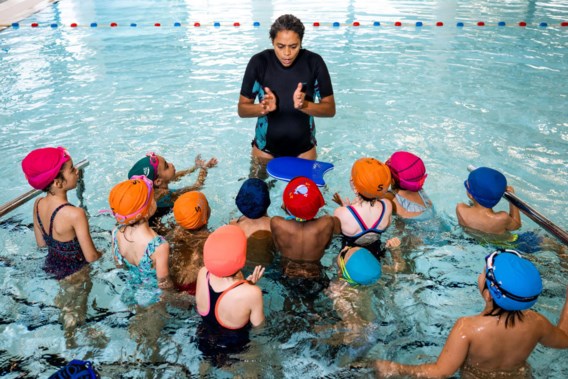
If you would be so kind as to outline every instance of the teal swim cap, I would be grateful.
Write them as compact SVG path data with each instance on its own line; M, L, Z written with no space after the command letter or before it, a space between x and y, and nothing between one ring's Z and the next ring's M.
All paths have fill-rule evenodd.
M352 281L358 284L367 285L375 283L380 279L382 272L381 264L373 254L368 250L364 248L361 248L357 250L350 256L345 265L345 270Z
M518 311L528 309L534 305L543 288L541 278L537 269L532 262L524 258L515 250L506 249L508 250L498 250L486 257L486 284L495 303L501 308L508 311Z

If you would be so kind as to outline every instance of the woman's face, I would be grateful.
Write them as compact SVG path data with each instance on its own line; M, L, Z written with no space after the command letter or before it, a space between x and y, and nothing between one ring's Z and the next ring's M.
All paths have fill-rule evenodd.
M273 41L273 45L275 53L277 57L281 64L285 67L291 66L297 57L300 51L301 47L301 41L299 36L296 32L288 30L282 30L284 31L279 31Z

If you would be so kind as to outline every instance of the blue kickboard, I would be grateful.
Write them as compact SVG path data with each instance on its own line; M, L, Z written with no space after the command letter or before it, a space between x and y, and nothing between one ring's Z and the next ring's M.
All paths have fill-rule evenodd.
M334 168L333 164L326 162L316 161L293 157L279 157L271 160L267 165L267 170L268 174L277 179L282 180L287 182L298 176L304 176L311 179L320 187L325 186L325 182L323 177L325 173Z

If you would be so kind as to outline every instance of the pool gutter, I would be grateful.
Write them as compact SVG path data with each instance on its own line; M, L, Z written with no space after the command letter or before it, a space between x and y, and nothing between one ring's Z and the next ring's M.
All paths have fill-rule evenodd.
M0 30L1 30L11 25L12 23L17 22L33 14L58 1L59 0L0 0Z

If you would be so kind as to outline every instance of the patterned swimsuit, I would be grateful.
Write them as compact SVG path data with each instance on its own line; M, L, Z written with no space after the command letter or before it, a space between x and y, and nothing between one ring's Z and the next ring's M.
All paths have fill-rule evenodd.
M74 206L68 202L57 207L51 215L49 227L49 233L46 233L39 215L38 207L36 204L36 214L39 226L44 240L48 248L48 254L45 261L44 270L58 280L62 279L78 271L88 264L81 249L79 242L76 236L71 240L64 242L53 239L53 222L59 210L66 206Z

